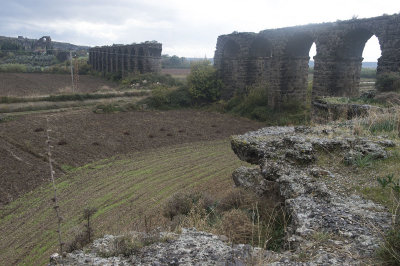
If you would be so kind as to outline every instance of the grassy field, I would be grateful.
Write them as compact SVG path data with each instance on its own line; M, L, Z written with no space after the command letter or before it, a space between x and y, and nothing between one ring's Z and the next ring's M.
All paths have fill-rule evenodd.
M61 213L64 219L62 226L64 240L71 240L77 228L82 228L81 213L86 206L96 207L98 211L94 215L93 223L96 236L100 236L106 233L116 234L127 231L141 229L145 216L152 221L155 226L164 224L160 211L165 200L176 191L192 189L207 191L211 194L221 197L225 194L220 191L225 191L234 184L230 177L233 170L243 164L233 153L230 147L229 140L199 142L188 144L183 144L102 160L76 168L70 169L68 174L57 180L57 185L59 193ZM42 265L47 263L50 254L57 251L56 220L51 200L53 193L50 184L26 194L12 203L5 206L0 210L0 265L18 264L23 265Z

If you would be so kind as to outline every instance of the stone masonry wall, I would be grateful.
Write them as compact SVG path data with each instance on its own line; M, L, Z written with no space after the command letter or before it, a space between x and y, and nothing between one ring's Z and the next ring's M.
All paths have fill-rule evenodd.
M96 47L89 49L89 64L97 71L105 73L120 73L123 75L130 73L146 73L153 72L157 73L161 71L161 59L162 43L146 42L141 44L119 45Z
M400 72L400 14L390 16L386 15L378 17L365 19L355 19L330 23L316 24L267 30L256 33L234 33L218 37L214 60L215 66L224 85L222 97L227 100L237 91L241 91L250 86L259 85L268 87L268 102L272 107L291 100L304 101L306 96L308 71L309 51L314 42L318 51L314 58L314 75L312 92L313 96L354 96L358 95L362 57L362 53L366 42L374 35L380 40L381 56L378 61L377 75L387 72Z

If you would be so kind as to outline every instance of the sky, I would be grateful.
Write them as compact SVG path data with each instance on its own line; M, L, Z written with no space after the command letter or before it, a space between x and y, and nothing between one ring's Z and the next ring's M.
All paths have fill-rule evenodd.
M243 32L258 32L262 30L313 23L331 22L350 19L354 16L365 18L400 12L399 0L301 0L149 0L62 0L1 0L0 17L0 36L16 37L20 35L31 38L39 38L50 34L52 40L88 46L137 43L155 40L163 44L163 54L176 55L184 57L213 57L218 36L236 31ZM371 38L367 44L363 53L364 61L376 61L380 54L379 44L376 38ZM311 56L316 53L312 48Z

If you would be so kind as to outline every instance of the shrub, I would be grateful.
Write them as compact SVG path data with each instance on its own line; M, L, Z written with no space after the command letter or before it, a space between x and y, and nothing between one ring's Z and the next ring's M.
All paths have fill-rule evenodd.
M386 72L388 73L384 73L377 75L377 79L375 85L378 91L384 92L391 91L395 91L400 92L400 73L398 72Z
M185 87L181 87L179 88L171 91L169 95L170 103L172 106L181 107L187 107L191 105L191 99L190 95L188 91Z
M170 197L169 199L166 203L163 209L163 216L168 218L172 220L174 216L181 215L179 214L186 215L190 212L190 211L193 205L194 198L195 198L191 193L179 192Z
M160 107L166 105L168 105L170 102L169 96L170 92L169 88L162 86L156 86L156 87L152 89L151 105L155 107Z
M188 75L187 80L188 91L192 99L193 103L198 104L208 103L217 101L220 97L220 93L222 85L222 81L217 78L216 71L214 67L210 63L208 60L204 60L191 64L191 73Z

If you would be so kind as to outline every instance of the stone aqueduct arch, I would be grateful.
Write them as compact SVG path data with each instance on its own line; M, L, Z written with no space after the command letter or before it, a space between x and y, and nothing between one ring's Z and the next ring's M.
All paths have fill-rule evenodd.
M306 96L309 55L309 50L314 42L316 45L317 53L314 59L314 65L313 96L354 96L358 94L362 57L362 53L366 42L374 35L380 40L381 56L378 60L377 75L387 72L400 72L400 14L390 16L386 15L378 17L365 19L355 19L331 23L315 24L267 30L256 33L234 33L218 37L217 46L214 59L214 64L224 84L222 98L229 99L235 92L256 84L268 84L268 101L270 105L274 106L291 99L304 101Z
M89 64L97 71L105 73L120 73L124 75L128 73L135 73L161 72L161 58L162 44L153 42L146 42L146 43L127 45L119 45L96 47L89 49Z

